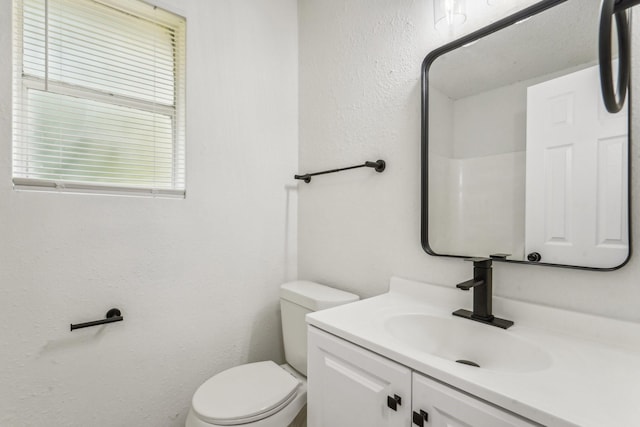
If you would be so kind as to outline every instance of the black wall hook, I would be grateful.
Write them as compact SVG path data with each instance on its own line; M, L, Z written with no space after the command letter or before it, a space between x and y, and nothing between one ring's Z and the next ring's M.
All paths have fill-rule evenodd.
M386 167L386 162L383 160L378 160L375 162L366 161L364 164L359 165L330 170L300 175L294 175L295 179L303 180L305 183L309 183L311 181L311 177L313 176L332 173L353 169L365 167L373 168L380 173L384 171Z
M70 330L72 331L78 329L95 326L121 321L124 320L120 310L116 308L111 308L106 314L105 319L83 323L77 324L70 324Z

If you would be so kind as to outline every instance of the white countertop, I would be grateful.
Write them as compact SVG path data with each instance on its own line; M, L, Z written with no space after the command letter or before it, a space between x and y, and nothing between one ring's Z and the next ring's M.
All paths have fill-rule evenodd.
M640 324L615 320L495 297L493 301L493 315L514 321L515 325L503 332L538 346L550 355L549 367L532 372L499 372L462 365L421 351L407 343L393 337L385 328L385 320L400 314L422 314L450 318L452 311L461 308L471 309L473 292L465 292L452 288L432 285L392 277L389 293L357 302L306 315L308 323L482 399L546 426L623 427L640 426Z

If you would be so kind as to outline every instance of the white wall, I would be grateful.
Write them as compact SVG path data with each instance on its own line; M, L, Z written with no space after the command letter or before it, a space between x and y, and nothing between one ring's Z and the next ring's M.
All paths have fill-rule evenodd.
M526 148L526 118L527 88L530 82L520 82L463 98L454 101L454 123L463 124L454 128L453 151L453 157L461 159L476 158L520 151L524 152Z
M363 296L385 293L391 274L452 286L471 277L471 265L458 259L434 258L424 253L420 244L420 65L426 54L446 41L433 30L431 2L410 0L299 0L300 53L300 170L314 170L381 158L388 160L388 169L382 174L361 170L326 176L300 188L299 215L299 275L303 277L344 287ZM628 265L615 272L597 272L548 267L498 264L494 269L495 292L500 295L640 322L640 259L634 256ZM471 31L503 15L499 8L491 8L485 4L476 15L469 14L466 31ZM639 178L640 155L633 149L633 224L640 224L640 182ZM638 89L640 62L635 61L634 89ZM637 30L634 36L634 52L640 47ZM639 135L640 123L636 119L632 133ZM515 2L521 6L535 1L527 0ZM640 106L636 98L632 107L637 112ZM638 241L640 232L634 231L633 240Z
M188 169L187 199L181 200L23 192L11 189L10 137L11 59L11 0L0 1L0 215L0 426L139 427L182 427L193 392L211 374L240 363L271 358L282 361L278 292L279 283L296 276L296 193L287 189L297 168L297 1L163 0L158 3L188 17L187 161ZM124 323L69 332L69 324L103 317L109 307L123 309Z

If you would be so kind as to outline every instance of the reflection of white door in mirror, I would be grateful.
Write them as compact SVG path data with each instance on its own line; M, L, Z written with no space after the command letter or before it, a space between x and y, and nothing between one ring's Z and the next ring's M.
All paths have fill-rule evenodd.
M529 87L527 93L526 203L525 255L535 252L541 253L541 262L558 264L610 268L622 264L628 256L627 155L627 106L617 115L607 113L599 94L599 77L597 67L592 67Z

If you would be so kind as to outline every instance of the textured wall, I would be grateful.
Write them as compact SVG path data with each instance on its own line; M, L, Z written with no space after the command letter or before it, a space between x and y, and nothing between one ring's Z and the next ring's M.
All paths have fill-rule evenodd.
M362 296L385 293L391 274L450 286L471 276L471 266L461 260L429 257L420 246L420 65L426 54L446 41L433 28L431 2L412 0L299 0L300 52L300 169L310 170L361 162L366 159L385 158L389 169L380 175L370 171L356 171L323 177L299 189L299 272L301 277L341 286ZM635 256L628 265L618 271L606 273L534 266L498 265L494 270L496 294L540 303L631 320L640 321L640 260ZM466 24L467 32L502 16L505 10L479 2L469 2L477 8ZM640 224L639 153L633 149L633 223ZM534 3L528 0L504 3L519 6ZM640 77L636 54L635 90ZM640 47L637 30L634 39L634 52ZM640 133L640 123L636 119L632 133ZM632 108L637 112L640 106L636 99ZM637 242L640 232L635 230L633 237Z
M278 287L283 280L295 278L296 195L286 188L297 167L297 6L294 0L261 1L257 0L162 0L158 3L188 17L187 199L181 200L13 191L10 184L11 0L0 1L0 215L0 426L129 427L182 427L193 392L209 375L239 363L271 358L282 361ZM100 318L112 305L122 309L126 321L112 325L69 332L69 324Z

